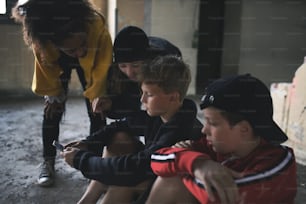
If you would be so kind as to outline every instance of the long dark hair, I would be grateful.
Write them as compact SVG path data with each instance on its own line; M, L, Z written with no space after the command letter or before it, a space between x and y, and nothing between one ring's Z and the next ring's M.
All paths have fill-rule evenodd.
M86 32L88 22L94 18L96 11L88 0L30 0L20 6L19 1L12 10L12 18L23 25L23 35L26 44L30 46L34 43L43 46L49 41L56 45L60 44L65 39L74 33Z

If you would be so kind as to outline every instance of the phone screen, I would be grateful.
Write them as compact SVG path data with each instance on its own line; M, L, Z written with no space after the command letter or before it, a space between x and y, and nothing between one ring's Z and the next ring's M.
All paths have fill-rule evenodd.
M64 149L64 146L59 143L58 141L54 140L53 142L53 146L57 147L55 148L61 151L65 150Z

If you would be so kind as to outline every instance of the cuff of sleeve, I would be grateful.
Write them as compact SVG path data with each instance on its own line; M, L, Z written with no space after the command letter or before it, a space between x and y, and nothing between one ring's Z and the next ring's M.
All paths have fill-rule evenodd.
M193 175L193 170L192 166L195 159L200 158L200 157L205 159L209 159L209 157L205 155L204 154L199 152L190 151L188 152L179 152L177 153L178 163L177 163L180 170L181 168L182 172L182 173L186 173L192 175Z
M86 157L88 156L85 156L89 154L89 152L83 150L79 150L76 154L74 158L73 159L73 167L79 170L81 170L81 165Z

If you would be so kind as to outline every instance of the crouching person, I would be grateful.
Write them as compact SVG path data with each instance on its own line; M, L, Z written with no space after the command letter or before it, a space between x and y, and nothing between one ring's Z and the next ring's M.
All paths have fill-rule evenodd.
M201 132L206 136L197 141L180 143L171 148L164 148L153 154L151 163L154 173L159 176L153 187L147 203L180 203L183 199L187 203L260 203L270 204L279 203L294 203L297 190L296 163L293 150L281 144L287 140L287 136L277 125L273 120L273 112L272 99L269 91L261 81L248 74L219 79L208 86L199 107L203 110L205 123ZM184 196L189 194L193 195L197 200Z
M69 165L81 171L84 176L92 180L79 203L96 203L103 193L102 203L130 203L136 201L140 203L144 203L152 183L156 177L153 173L150 166L151 158L152 153L161 148L171 146L180 141L197 138L201 136L201 125L200 121L196 119L197 111L195 103L191 100L185 98L188 87L191 79L189 67L180 58L173 56L165 56L154 59L150 64L143 68L141 75L141 86L142 94L141 101L146 111L139 111L129 115L125 120L121 120L107 126L100 131L91 136L77 145L85 147L81 149L69 146L62 152L62 156ZM91 146L100 146L100 149L107 144L102 158L87 150L98 149ZM144 145L142 145L136 137L140 135L144 136Z

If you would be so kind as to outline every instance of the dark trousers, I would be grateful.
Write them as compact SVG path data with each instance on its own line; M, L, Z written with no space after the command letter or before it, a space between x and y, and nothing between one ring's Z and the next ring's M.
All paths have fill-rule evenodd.
M43 152L43 157L46 159L51 159L55 158L56 154L56 149L52 144L54 140L59 140L59 133L60 127L59 129L60 122L64 113L65 112L59 112L51 119L46 117L45 113L43 117L42 130ZM84 76L84 72L79 63L78 59L70 57L62 53L62 54L58 61L63 70L63 73L60 77L61 83L67 95L68 90L68 86L71 76L72 69L75 69L83 89L84 91L86 88L86 81ZM86 105L90 122L90 134L91 134L103 127L106 121L101 118L100 114L93 114L90 101L86 97L85 99Z

